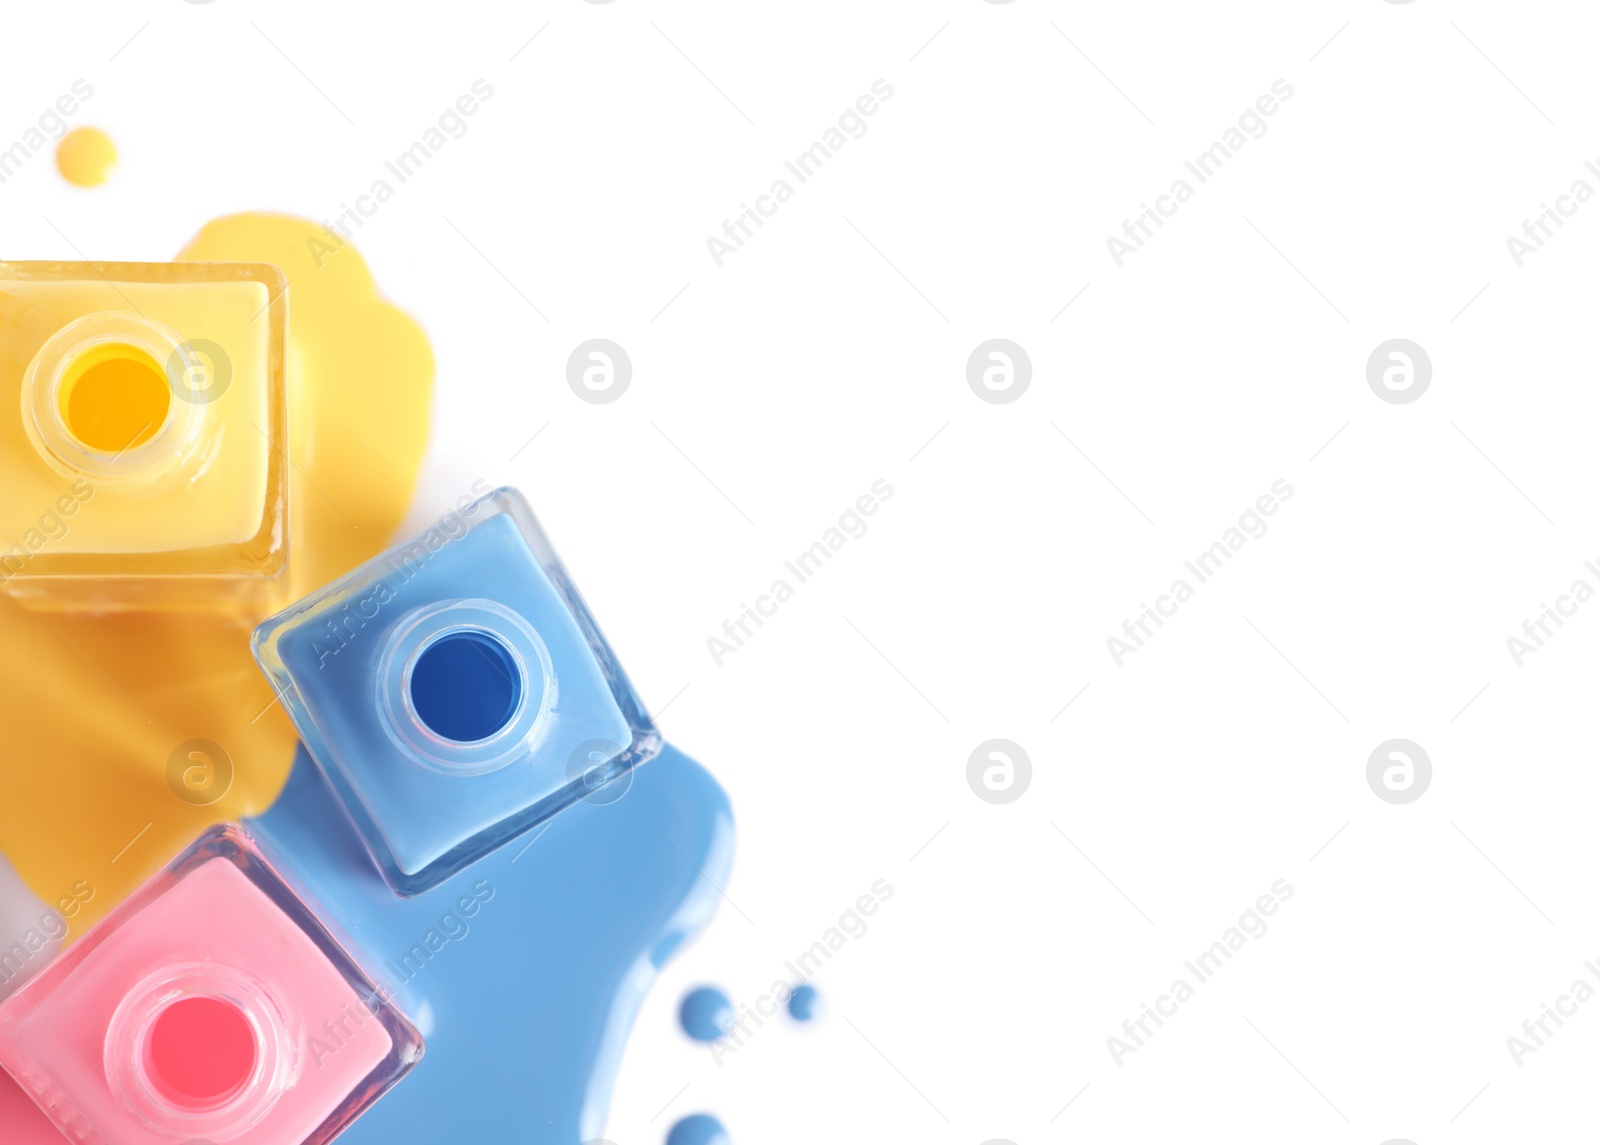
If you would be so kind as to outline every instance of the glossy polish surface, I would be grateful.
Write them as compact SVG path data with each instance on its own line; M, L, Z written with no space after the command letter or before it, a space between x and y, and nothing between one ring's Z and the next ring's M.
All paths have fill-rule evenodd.
M213 823L261 812L276 798L295 758L298 737L254 663L238 621L156 614L45 618L0 595L0 717L12 758L50 760L50 767L12 767L0 808L0 848L35 894L51 905L80 880L97 891L71 925L77 934ZM206 225L178 256L182 260L266 262L285 270L293 303L286 373L291 421L290 561L280 585L284 601L294 600L375 555L404 518L427 437L434 358L415 321L379 296L371 273L353 243L319 266L307 243L324 233L317 223L281 215L250 214L226 217ZM223 744L235 761L231 785L214 792L188 792L168 779L173 746L196 737ZM44 522L54 532L78 533L93 497L69 518ZM148 822L140 841L113 865L109 838L125 841ZM71 711L72 718L39 720L39 711Z
M258 1059L255 1038L245 1013L224 1000L201 996L181 999L164 1009L153 1022L147 1041L148 1075L167 1101L176 1106L202 1109L238 1091L248 1080Z
M0 708L14 757L49 759L50 768L12 768L0 810L0 848L38 898L53 906L72 887L88 888L71 922L73 939L212 823L270 807L291 772L298 739L253 663L237 625L155 614L45 619L0 596L0 641L12 654L0 659ZM311 244L324 233L318 223L278 214L252 213L223 217L206 224L176 257L180 260L266 262L285 270L294 302L287 376L291 417L291 561L282 586L285 601L302 595L372 556L404 518L428 436L434 359L419 324L383 297L356 245L347 242L332 259L318 260ZM174 744L197 735L215 740L253 765L238 769L216 802L178 802L165 773ZM61 1145L62 1137L10 1077L0 1070L0 1139L7 1145ZM151 823L133 848L113 865L104 839L127 835L128 822ZM57 158L69 180L94 183L94 166L75 150ZM39 722L31 714L71 704L75 718Z
M511 719L523 694L521 675L506 646L486 633L468 631L444 636L421 652L412 671L409 693L418 718L431 730L450 741L471 742L492 736Z
M374 870L316 768L302 754L278 805L248 827L285 860L278 867L315 883L330 904L329 921L423 1032L428 1052L410 1075L345 1131L338 1145L387 1145L416 1141L511 1141L568 1145L600 1136L618 1063L637 1009L658 970L715 913L732 862L734 830L726 795L700 766L668 744L653 761L617 781L633 785L610 804L579 802L526 841L502 848L422 896L397 899Z
M680 1026L688 1036L698 1041L709 1042L722 1037L729 1031L734 1019L734 1010L726 994L714 987L700 987L688 993L680 1005L679 1014Z
M665 1145L730 1145L731 1140L724 1126L713 1116L703 1113L696 1113L677 1121L668 1132Z
M796 1021L809 1022L815 1017L818 1004L818 994L814 987L805 984L795 987L787 1003L788 1012Z
M96 127L84 126L69 131L57 146L55 157L58 170L66 180L76 186L86 188L104 184L117 162L117 153L114 143L106 133Z
M133 347L112 344L90 361L81 361L63 382L60 399L64 421L72 435L93 449L111 453L145 443L167 418L173 396L160 365L146 353Z

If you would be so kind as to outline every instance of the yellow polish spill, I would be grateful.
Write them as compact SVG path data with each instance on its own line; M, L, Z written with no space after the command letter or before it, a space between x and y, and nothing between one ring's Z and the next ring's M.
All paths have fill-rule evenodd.
M97 128L84 126L71 130L58 142L55 159L58 170L67 181L79 187L99 186L106 181L118 158L115 145L106 133Z
M0 595L0 723L7 735L0 761L0 850L45 903L53 903L82 880L97 891L72 923L74 939L211 823L260 813L272 803L287 778L296 743L292 727L249 653L249 629L199 615L122 614L93 617L28 613ZM285 270L289 286L290 557L279 605L296 599L383 550L407 510L426 443L434 364L427 338L412 319L379 297L367 266L353 247L314 257L312 239L327 240L317 224L286 216L252 213L214 219L178 254L180 260L269 262ZM211 740L226 753L227 761L196 758L178 747L194 740ZM226 794L212 799L232 768Z

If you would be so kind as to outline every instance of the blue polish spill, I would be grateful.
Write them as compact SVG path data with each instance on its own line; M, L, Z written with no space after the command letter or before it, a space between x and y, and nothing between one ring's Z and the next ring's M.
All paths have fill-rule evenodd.
M788 1011L793 1018L800 1021L810 1021L815 1015L818 998L818 992L810 985L799 985L791 994L787 1004Z
M608 804L580 802L421 895L400 899L383 882L319 772L301 748L282 796L266 814L245 824L289 883L313 902L324 921L418 1026L425 1040L424 1056L411 1073L340 1135L340 1145L392 1145L397 1141L518 1141L566 1145L600 1136L617 1068L639 1005L661 966L713 916L733 859L734 827L725 793L703 768L670 746L639 768L627 796Z
M726 1034L734 1019L734 1010L727 996L721 991L713 987L701 987L692 991L683 998L679 1012L680 1023L685 1033L693 1039L704 1042L714 1041Z
M731 1140L726 1130L718 1120L708 1114L698 1113L684 1118L673 1125L666 1138L666 1145L730 1145Z
M409 690L416 713L425 725L439 735L460 742L470 742L488 738L510 721L521 695L520 673L504 645L484 632L466 631L445 635L424 649L413 670Z

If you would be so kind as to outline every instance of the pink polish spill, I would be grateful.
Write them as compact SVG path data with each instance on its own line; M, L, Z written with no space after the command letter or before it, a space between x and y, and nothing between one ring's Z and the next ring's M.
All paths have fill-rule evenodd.
M174 1002L157 1016L149 1034L147 1073L156 1090L171 1106L204 1109L235 1095L250 1078L257 1060L255 1037L246 1014L228 1002L211 997L193 996Z

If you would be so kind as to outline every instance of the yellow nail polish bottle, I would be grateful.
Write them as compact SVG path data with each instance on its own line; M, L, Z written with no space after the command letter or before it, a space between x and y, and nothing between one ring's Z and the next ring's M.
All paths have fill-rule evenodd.
M286 279L277 267L265 264L0 262L0 587L31 609L104 611L222 608L253 614L269 606L271 587L285 565L287 540Z

